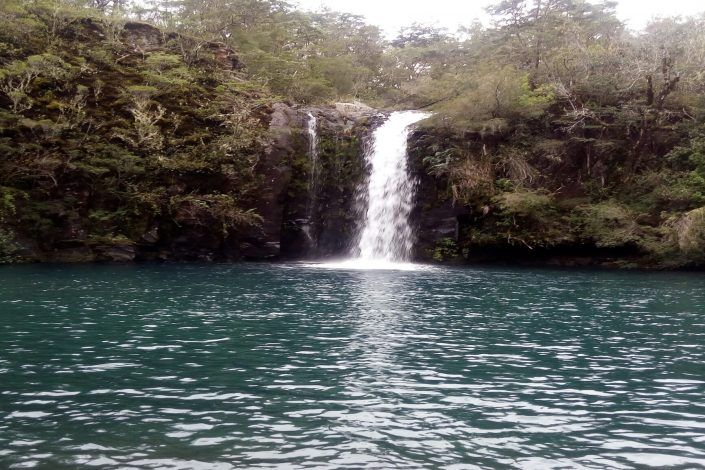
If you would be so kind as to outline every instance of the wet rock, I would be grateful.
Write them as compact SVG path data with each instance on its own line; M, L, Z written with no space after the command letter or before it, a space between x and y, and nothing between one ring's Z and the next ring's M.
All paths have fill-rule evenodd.
M142 235L140 241L145 244L154 244L159 241L158 226L154 225L156 226L151 227L147 232Z
M16 250L12 255L22 262L34 262L41 261L43 258L42 252L39 245L36 240L25 237L18 237L13 242Z
M369 134L369 126L373 117L380 115L377 111L360 103L310 107L296 107L282 102L272 106L269 122L270 143L256 168L264 183L256 201L256 211L264 219L261 228L247 230L240 239L246 242L241 248L242 255L248 258L262 258L279 257L294 258L328 256L345 252L353 233L356 220L353 208L357 187L364 176L364 164L362 144L363 137ZM319 139L318 154L319 166L316 184L316 197L309 192L309 184L311 168L308 128L310 115L316 116Z
M257 243L247 243L242 250L249 254L245 256L253 256L258 249L250 246L270 244L270 248L281 241L287 190L292 178L291 159L294 154L302 150L295 145L293 129L301 129L304 124L304 117L293 108L283 103L276 103L273 107L270 119L269 128L270 142L256 167L256 171L262 180L261 191L257 197L255 210L263 219L261 226L257 228L252 228L244 235L248 238L261 241Z
M335 103L333 107L337 113L339 115L344 119L355 122L377 115L381 112L359 101L349 102L350 103L343 102Z
M217 233L205 228L190 228L185 230L178 236L169 243L167 250L161 252L164 257L168 253L167 259L178 261L193 261L208 262L223 259L221 255L222 242Z
M58 249L46 255L46 261L60 263L87 263L96 261L96 254L87 246L77 246L79 247L74 247Z
M263 244L258 242L242 242L239 247L240 253L243 259L250 260L267 260L279 258L281 251L281 246L279 242L271 241Z
M377 122L382 120L384 116L380 112L361 103L339 103L334 105L298 108L302 121L299 133L299 152L303 157L292 161L292 184L287 196L282 238L282 254L290 258L324 258L341 256L347 254L358 229L359 217L359 206L358 193L367 173L364 157L365 146ZM318 159L315 183L316 190L313 194L308 189L311 168L308 144L308 130L309 114L316 118L318 141Z
M131 262L135 260L136 254L136 248L132 245L117 245L113 246L104 246L93 248L96 253L96 259L100 261L121 262Z
M414 258L423 261L432 261L434 248L448 240L458 241L462 221L468 218L468 209L462 206L454 204L452 200L448 195L447 181L430 176L427 172L422 159L427 155L427 149L428 141L424 140L423 132L418 132L412 135L409 156L409 169L417 184L414 203L411 218L416 236L416 241L414 249Z

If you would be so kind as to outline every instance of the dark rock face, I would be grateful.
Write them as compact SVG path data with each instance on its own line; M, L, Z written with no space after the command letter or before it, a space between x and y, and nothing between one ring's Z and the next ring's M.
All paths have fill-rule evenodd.
M162 252L161 256L170 259L181 261L200 261L209 262L223 259L220 252L221 244L221 240L213 232L206 230L190 229L171 241L168 252Z
M93 262L97 260L94 252L87 246L79 246L75 247L58 248L44 257L45 261L60 263L76 263Z
M93 251L97 252L97 259L101 261L120 262L130 262L135 260L137 252L135 246L129 244L124 245L117 245L102 247L98 247Z
M444 179L431 176L426 170L423 159L428 153L428 145L432 144L433 136L425 135L421 130L411 134L409 146L409 170L415 182L416 189L414 199L414 208L411 214L411 219L416 239L413 256L416 260L427 262L434 260L434 252L437 246L445 241L458 242L460 228L463 222L468 216L467 208L454 204L449 195L448 182Z
M278 150L272 155L278 155L281 162L281 150L288 156L288 190L280 193L281 209L281 253L284 258L326 258L346 255L357 232L357 194L366 172L363 155L365 143L378 112L359 103L341 104L331 106L290 109L271 121ZM309 151L308 121L309 113L316 118L318 138L318 167L314 193L310 190L309 183L312 167ZM268 191L278 187L274 177Z
M364 156L368 148L373 130L383 121L384 115L373 109L357 103L337 103L333 109L322 109L321 114L324 124L320 148L321 154L322 184L319 190L317 205L318 210L314 215L314 225L317 244L314 254L320 258L338 257L349 254L359 235L361 217L364 206L364 195L361 190L369 173Z
M267 258L278 257L281 253L281 245L287 205L292 203L290 192L296 156L301 154L307 148L301 137L302 131L305 127L305 115L286 104L280 103L274 105L269 127L271 141L256 168L261 180L261 189L256 202L256 211L263 219L260 229L253 229L246 235L244 243L245 256L249 258Z
M441 129L423 129L411 134L409 145L409 167L416 183L415 202L411 217L416 237L414 256L416 260L426 262L521 265L532 266L553 266L570 267L595 266L612 268L627 267L653 267L638 246L626 244L612 247L600 247L588 238L581 238L568 233L570 229L567 225L562 233L566 234L560 243L543 245L536 243L532 246L527 243L511 243L508 236L507 223L496 204L488 196L477 196L467 203L454 201L451 185L447 173L430 174L429 167L424 158L434 156L439 150L457 145L459 141L449 141L449 136ZM538 221L537 227L525 223L524 230L546 231L550 228L551 216ZM481 139L477 136L468 135L461 137L464 145L474 145L482 149ZM646 218L641 222L656 225L658 221ZM558 181L563 175L559 172L552 176ZM517 230L517 222L513 221L512 229ZM552 174L546 169L545 174Z

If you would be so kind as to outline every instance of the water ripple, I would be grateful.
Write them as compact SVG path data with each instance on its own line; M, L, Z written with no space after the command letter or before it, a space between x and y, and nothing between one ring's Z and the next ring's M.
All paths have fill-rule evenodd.
M152 469L337 468L560 469L705 468L705 280L699 275L491 269L424 269L412 271L356 271L294 265L15 267L0 269L0 467Z

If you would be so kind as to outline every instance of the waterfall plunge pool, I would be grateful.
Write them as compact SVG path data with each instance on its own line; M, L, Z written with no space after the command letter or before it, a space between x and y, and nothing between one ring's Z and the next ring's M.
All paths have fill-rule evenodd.
M302 267L335 270L361 270L400 271L424 271L433 270L436 266L425 264L420 264L408 262L394 261L390 261L383 259L350 258L340 260L321 262L309 262L301 263Z
M301 264L242 264L238 265L12 266L0 267L0 468L212 469L257 468L703 468L705 457L705 282L700 274L514 269L455 269L439 267L414 271L341 270L311 268Z

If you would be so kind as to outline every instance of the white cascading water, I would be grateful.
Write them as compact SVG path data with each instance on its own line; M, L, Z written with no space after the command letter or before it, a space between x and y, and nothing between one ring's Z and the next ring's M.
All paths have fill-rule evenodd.
M393 112L388 119L374 132L370 149L364 156L370 168L370 174L365 187L360 190L365 191L366 209L356 253L356 257L339 262L324 263L311 266L333 269L375 270L380 269L407 270L425 269L419 266L409 263L413 246L413 234L409 220L410 213L412 209L414 185L408 171L407 158L407 150L408 138L414 124L432 114L418 111Z
M358 247L358 263L372 267L383 267L392 263L401 263L409 261L413 244L413 235L409 220L412 204L414 186L408 171L407 158L407 141L413 125L430 114L417 111L394 112L374 133L371 149L365 157L371 170L367 185L367 207Z
M307 128L309 139L309 155L311 163L309 179L309 192L310 196L309 201L309 217L312 209L312 204L316 195L316 188L318 168L318 142L317 119L310 111L308 114Z
M302 227L304 233L309 241L310 247L315 248L316 242L314 235L312 218L313 220L317 195L318 167L318 139L317 118L313 113L308 112L307 128L309 148L308 151L310 161L310 165L308 187L308 199L306 211L306 222Z

